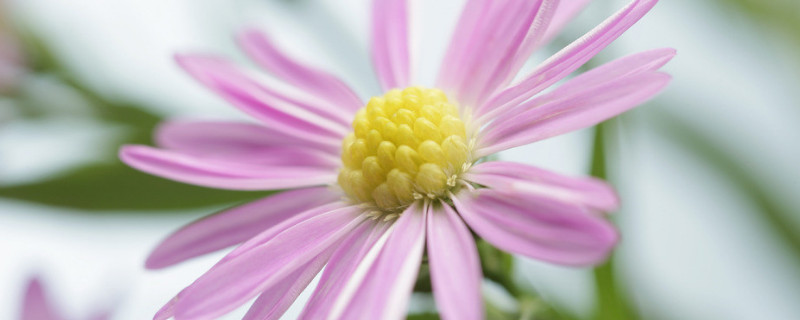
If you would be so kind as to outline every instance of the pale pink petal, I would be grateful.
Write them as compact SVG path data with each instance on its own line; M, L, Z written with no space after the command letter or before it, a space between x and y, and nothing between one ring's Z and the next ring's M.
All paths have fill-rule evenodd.
M407 87L410 83L410 61L409 44L408 5L406 0L375 0L373 4L372 29L372 56L379 82L384 90Z
M659 48L629 55L604 64L596 68L594 68L571 79L553 91L541 96L545 99L549 100L553 100L586 87L593 87L608 82L634 75L658 70L673 58L676 54L675 49L669 48Z
M634 0L627 6L605 21L594 29L559 52L544 62L520 82L492 96L487 103L481 105L477 111L480 123L487 121L528 99L557 82L580 67L622 34L640 19L656 4L657 0Z
M243 318L243 320L262 320L279 319L297 298L324 266L328 259L331 253L325 253L320 255L309 263L283 279L267 291L261 293ZM326 249L332 252L333 248ZM354 230L355 233L361 230Z
M321 255L327 259L333 250L328 250L363 222L364 216L361 209L356 207L338 209L313 217L285 230L264 244L246 251L232 259L217 264L183 291L183 296L179 296L175 305L175 317L181 319L204 319L217 317L237 307L261 292L265 292L293 273Z
M325 168L294 166L270 166L246 164L234 162L199 158L172 151L143 146L123 146L120 151L120 159L130 166L142 171L165 178L191 184L215 188L241 190L273 190L323 185L332 183L336 181L336 170Z
M237 247L214 265L217 266L232 260L241 255L255 248L259 248L283 232L307 220L327 213L336 210L340 210L349 206L348 204L341 202L333 202L307 210L288 218L274 226L263 231ZM166 304L157 312L154 320L164 320L174 316L175 311L174 307L178 299L184 296L186 289L184 289Z
M63 318L55 311L53 306L48 299L40 280L37 278L33 278L29 280L24 297L20 318L22 320L59 320Z
M339 139L350 131L349 126L352 116L348 114L329 106L319 106L313 102L303 101L297 98L288 97L285 93L269 89L257 81L233 64L219 57L196 55L177 55L176 62L199 81L213 90L244 112L263 122L270 127L290 135L299 136L308 135L324 140Z
M299 319L323 319L332 313L335 304L347 304L352 297L354 291L361 282L380 251L382 244L379 240L384 236L391 223L387 222L379 222L371 223L365 222L364 226L370 229L364 232L355 233L341 243L338 250L334 253L324 271L318 285L306 305Z
M497 161L491 161L478 164L471 168L465 175L466 180L495 189L516 193L524 192L564 202L584 205L590 208L602 211L615 211L619 205L619 200L613 188L602 180L591 178L578 178L565 176L523 164L511 162Z
M507 1L471 0L466 4L443 62L437 85L453 93L461 104L476 107L499 88L507 84L516 74L519 68L531 54L547 26L556 6L556 0Z
M160 269L181 262L185 260L231 246L245 241L268 229L277 225L296 215L324 204L333 202L338 200L340 196L330 191L325 187L312 188L286 191L214 214L185 226L165 239L155 248L146 261L146 267L150 269Z
M302 137L288 135L276 130L261 125L235 122L183 121L171 121L160 124L155 136L158 145L164 148L176 150L199 156L236 158L254 163L258 163L256 159L248 159L250 155L261 155L267 150L282 147L288 147L298 149L317 150L331 154L339 154L341 143L327 143Z
M436 300L437 308L443 319L482 319L484 315L483 304L480 287L482 276L481 267L474 238L464 223L450 205L442 202L441 207L433 210L428 214L427 227L427 250L433 294Z
M675 53L674 49L665 48L652 50L634 54L618 59L579 75L549 93L538 96L532 100L509 109L504 114L497 117L487 129L503 126L506 122L517 118L518 114L552 101L560 100L573 95L577 92L584 91L602 84L622 80L623 78L657 70L674 57Z
M617 234L611 223L589 212L581 206L552 200L533 193L521 192L503 192L490 189L482 189L472 192L466 191L452 198L457 210L473 231L490 243L503 250L541 260L559 264L581 266L596 264L605 259L617 241Z
M308 93L331 102L333 106L341 108L345 114L352 115L363 105L359 97L342 81L329 73L306 66L294 60L285 54L263 33L253 28L240 33L238 39L240 44L252 59L276 76L299 88L306 90Z
M589 4L593 0L563 0L558 3L558 6L544 35L541 42L542 45L548 43L561 32L563 28Z
M529 108L525 112L493 122L480 133L479 144L476 155L480 157L495 153L507 149L527 144L565 133L592 126L630 109L648 100L664 89L671 78L666 74L655 72L643 74L623 78L618 80L587 88L578 88L584 90L566 94L558 100L549 102L543 105ZM534 104L538 102L534 100L528 103Z
M424 208L417 202L404 211L391 229L389 237L375 262L352 300L344 312L342 319L405 319L408 301L418 274L424 248L426 219L428 208ZM339 310L335 310L331 318L338 318Z

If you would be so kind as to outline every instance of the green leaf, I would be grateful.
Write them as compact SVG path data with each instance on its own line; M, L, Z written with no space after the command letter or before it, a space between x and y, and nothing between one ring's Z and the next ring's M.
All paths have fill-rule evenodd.
M411 314L407 316L407 320L439 320L440 318L438 314L434 313L424 313L420 314Z
M251 200L268 195L269 192L229 191L193 186L156 177L139 172L120 163L112 164L97 164L85 166L45 180L28 184L0 187L0 197L20 200L62 207L87 210L150 210L183 209L200 207Z

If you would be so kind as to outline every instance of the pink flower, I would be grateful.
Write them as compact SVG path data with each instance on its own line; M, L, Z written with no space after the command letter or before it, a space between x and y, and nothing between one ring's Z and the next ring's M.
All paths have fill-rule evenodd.
M217 317L258 296L245 319L277 319L325 265L320 282L302 313L303 319L402 319L425 251L428 255L434 295L444 319L476 319L484 316L479 288L482 274L472 232L503 250L558 264L584 266L602 262L617 241L617 232L598 212L613 211L619 205L613 188L596 179L567 177L517 163L483 160L487 155L600 123L651 98L666 86L671 77L656 71L676 54L673 49L659 49L628 56L572 78L550 92L543 91L571 74L646 14L658 1L636 0L516 82L510 83L526 60L589 1L467 1L442 65L435 89L411 86L407 4L404 0L376 0L373 9L372 54L377 75L386 94L363 103L342 81L327 73L302 65L280 52L266 36L250 29L238 37L246 52L270 73L306 93L297 95L273 89L254 80L246 71L223 59L200 55L180 55L177 62L198 80L262 123L178 122L165 124L156 135L161 149L132 145L121 149L121 160L140 170L174 180L215 188L246 190L294 189L207 217L178 230L158 246L147 261L147 268L160 268L236 244L240 245L158 311L156 318L202 319Z

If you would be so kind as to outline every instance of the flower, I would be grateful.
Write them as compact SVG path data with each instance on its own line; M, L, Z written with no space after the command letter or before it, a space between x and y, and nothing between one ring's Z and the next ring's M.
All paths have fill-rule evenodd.
M501 249L552 263L582 266L602 262L618 240L615 228L598 213L616 210L619 202L611 186L595 179L567 177L513 162L485 161L487 155L597 124L648 100L663 89L671 78L657 70L676 54L673 49L657 49L625 57L572 78L551 91L544 91L576 70L646 14L658 1L636 0L512 84L523 63L589 1L468 1L462 12L434 88L411 86L407 2L402 0L376 0L373 5L372 52L375 69L385 94L363 102L341 81L331 75L299 63L282 53L263 33L248 29L238 37L244 49L259 65L305 94L278 91L255 80L247 71L221 58L203 55L178 55L177 62L198 80L262 123L196 122L167 122L157 133L159 148L129 145L121 150L121 159L137 169L174 180L216 188L247 190L293 189L207 217L178 230L159 245L146 262L148 268L162 268L205 253L240 244L157 313L156 318L200 319L219 316L258 296L245 319L271 319L279 317L323 267L327 266L301 317L305 319L397 319L405 316L407 301L426 251L434 296L443 319L475 319L483 316L480 292L481 270L472 232Z

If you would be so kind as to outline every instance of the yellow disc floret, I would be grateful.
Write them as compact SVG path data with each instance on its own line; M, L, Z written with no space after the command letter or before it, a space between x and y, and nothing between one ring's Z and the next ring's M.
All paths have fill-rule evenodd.
M449 190L455 187L459 175L468 167L472 160L464 123L459 116L458 108L450 102L441 90L419 87L410 87L403 90L391 90L382 97L373 97L367 105L358 111L352 124L354 131L344 139L342 147L342 165L337 182L351 200L376 206L379 210L389 213L398 211L415 201L424 197L433 198L445 196Z

